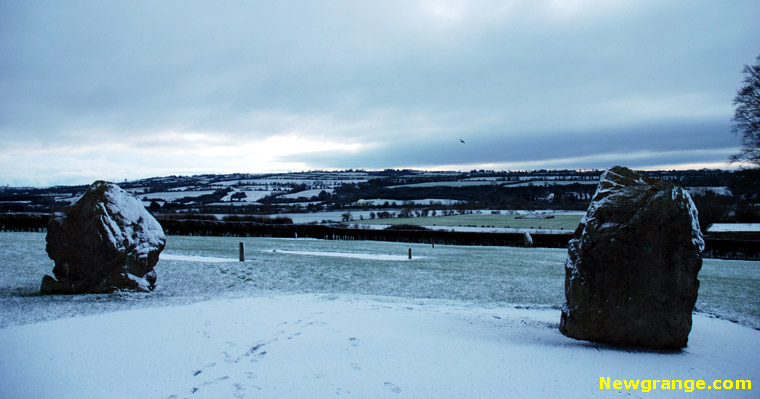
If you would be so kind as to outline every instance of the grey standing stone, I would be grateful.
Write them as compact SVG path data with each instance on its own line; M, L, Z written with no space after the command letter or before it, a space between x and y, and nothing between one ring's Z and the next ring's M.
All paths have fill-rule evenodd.
M616 166L606 171L602 176L586 215L579 224L569 245L565 269L565 285L566 303L562 310L560 330L564 335L582 340L665 349L674 349L686 346L692 323L692 312L697 296L699 284L697 275L701 267L704 244L698 221L696 207L685 190L670 183L650 179L623 167Z
M154 267L158 261L160 252L164 249L166 240L162 227L143 206L142 202L112 183L97 181L91 185L80 199L60 212L56 212L47 227L47 253L55 263L53 271L54 277L47 275L42 279L41 293L91 293L108 292L119 289L149 291L153 289L156 281Z
M534 243L533 244L533 239L530 233L526 231L525 231L523 235L523 246L527 248L533 247Z

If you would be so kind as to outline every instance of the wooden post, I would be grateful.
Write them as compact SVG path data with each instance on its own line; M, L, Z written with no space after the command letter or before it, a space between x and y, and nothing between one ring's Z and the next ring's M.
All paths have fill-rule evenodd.
M244 244L245 243L241 242L239 244L239 260L240 262L244 262L245 260L245 255Z
M412 248L409 248L408 253L408 259L412 259Z

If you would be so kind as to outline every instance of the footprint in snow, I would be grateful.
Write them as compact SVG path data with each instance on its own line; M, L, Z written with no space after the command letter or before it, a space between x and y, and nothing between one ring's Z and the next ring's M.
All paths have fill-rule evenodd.
M394 393L400 393L402 389L391 382L389 382L389 381L384 383L384 386Z
M244 387L240 384L239 383L235 383L234 382L233 387L235 391L234 396L237 398L241 399L245 397L245 391Z

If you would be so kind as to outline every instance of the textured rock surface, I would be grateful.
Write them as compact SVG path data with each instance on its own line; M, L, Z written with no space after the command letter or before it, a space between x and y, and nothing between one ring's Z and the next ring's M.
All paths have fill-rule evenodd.
M129 289L143 291L152 290L156 280L155 267L166 240L162 227L145 209L140 201L114 184L100 181L94 183L78 201L55 214L47 226L47 253L55 263L53 271L55 278L48 275L43 277L41 293L65 293L108 292L118 289Z
M691 326L692 311L696 300L699 283L697 276L702 264L701 254L704 244L697 218L697 211L688 193L670 183L652 180L623 167L615 166L603 174L586 215L581 221L568 248L565 285L566 301L561 318L560 331L570 337L592 341L657 348L680 348L686 346Z

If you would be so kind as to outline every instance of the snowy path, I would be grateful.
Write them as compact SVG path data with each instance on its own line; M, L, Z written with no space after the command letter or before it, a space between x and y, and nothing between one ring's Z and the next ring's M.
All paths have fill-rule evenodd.
M760 331L696 314L688 348L682 352L670 353L628 350L567 339L558 332L559 311L475 306L453 301L399 299L363 296L299 294L211 301L185 306L138 309L10 327L0 330L0 371L4 381L0 386L0 398L272 398L324 398L328 397L387 398L606 397L617 393L600 389L600 376L615 379L748 379L760 385ZM754 397L759 386L752 391L659 391L622 390L632 397Z

